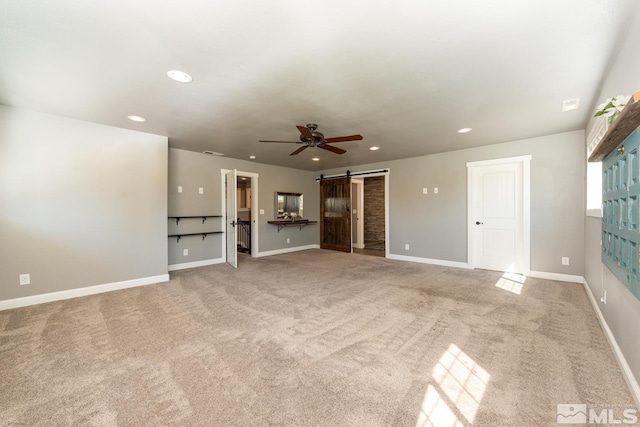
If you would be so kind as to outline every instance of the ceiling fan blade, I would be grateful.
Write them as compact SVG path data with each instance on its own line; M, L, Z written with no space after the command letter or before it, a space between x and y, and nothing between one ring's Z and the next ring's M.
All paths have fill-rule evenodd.
M300 132L304 137L309 139L313 139L313 135L310 129L304 126L296 126Z
M346 150L341 149L327 144L323 144L316 147L327 150L337 154L342 154L346 153Z
M301 147L289 155L291 156L296 155L303 151L304 150L309 146L305 145Z
M358 134L359 135L354 135L338 137L327 138L326 137L325 142L331 143L342 142L355 141L364 139L363 138L363 136Z
M298 144L300 142L292 141L282 141L264 140L259 140L259 142L274 143L294 143Z

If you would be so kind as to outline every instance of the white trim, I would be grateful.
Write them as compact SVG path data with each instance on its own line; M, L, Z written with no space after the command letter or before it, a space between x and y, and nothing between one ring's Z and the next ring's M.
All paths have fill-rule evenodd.
M530 277L535 278L559 281L565 282L578 283L583 283L584 279L583 276L555 273L536 271L530 271L531 274L525 275Z
M261 252L257 253L256 257L263 257L295 252L312 249L320 249L320 246L317 244L312 244L310 245L300 246L287 248L268 251Z
M211 265L224 263L225 262L224 258L218 258L214 259L210 259L199 261L190 262L170 265L168 267L168 271L174 271L186 269L199 267Z
M472 192L475 176L473 168L489 166L510 163L522 163L522 206L523 210L522 214L523 240L522 266L519 272L526 276L530 275L531 241L531 207L530 203L531 193L530 163L532 159L532 155L520 156L480 161L467 162L466 165L468 170L467 177L467 261L468 267L474 269L474 258L473 254L474 242L473 224L474 212L474 193Z
M390 172L390 168L386 168L387 172L383 174L385 177L385 231L385 257L389 258L390 252L390 248L391 244L390 239L390 227L389 223L390 209L389 204ZM375 175L369 175L372 176L377 176Z
M69 299L119 290L141 286L166 282L170 280L169 274L162 274L164 275L153 276L111 283L91 286L30 296L0 301L0 311L39 304Z
M259 174L257 173L241 171L237 171L237 176L251 178L251 220L252 224L251 229L251 256L255 257L259 251L258 242L259 242L258 235L259 230L258 223L259 210L258 197L259 192L258 189L258 182Z
M222 227L223 237L221 240L221 250L222 258L226 263L227 255L227 238L226 207L226 199L225 194L226 190L225 185L225 177L226 173L230 172L230 169L220 168L221 176L221 203Z
M388 254L387 258L395 260L427 264L449 267L452 267L466 269L470 269L468 263L443 260L418 257L401 255L392 254Z
M586 215L589 217L600 218L602 218L602 210L601 208L599 209L587 209Z
M481 161L474 161L466 163L467 168L471 167L482 166L499 165L497 164L511 163L531 161L532 159L532 155L523 155L525 156L520 156L505 158L494 159Z
M364 248L364 214L365 216L364 207L364 178L352 178L352 184L355 184L358 189L358 193L359 197L357 198L356 203L357 212L356 217L361 218L356 225L358 239L358 243L353 243L353 235L352 238L352 247L362 249Z
M640 386L626 360L622 351L618 345L614 335L608 325L590 288L585 278L582 282L583 285L603 331L616 358L625 380L635 401L636 405L640 407Z

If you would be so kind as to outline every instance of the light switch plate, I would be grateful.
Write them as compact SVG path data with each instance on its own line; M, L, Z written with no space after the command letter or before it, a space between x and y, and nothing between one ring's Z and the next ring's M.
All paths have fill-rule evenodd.
M177 189L178 193L182 193L183 189L182 186L178 186Z
M201 187L199 187L199 194L204 194L204 189Z
M264 215L265 213L264 209L260 209L259 212L260 215Z
M438 187L434 187L434 194L438 194Z
M427 193L428 195L428 187L427 189L426 187L422 189L422 194L426 195Z

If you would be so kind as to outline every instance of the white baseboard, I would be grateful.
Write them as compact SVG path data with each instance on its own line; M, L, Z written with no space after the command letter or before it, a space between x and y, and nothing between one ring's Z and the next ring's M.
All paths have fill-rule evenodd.
M561 281L565 282L578 283L582 284L584 282L584 278L582 276L554 273L535 271L531 271L529 275L530 277L550 280Z
M215 259L211 259L199 261L184 263L169 265L168 267L168 271L173 271L192 268L205 266L224 263L225 262L224 258L217 258Z
M637 406L640 407L640 387L618 344L613 333L609 327L591 290L585 278L582 282L592 306L595 312L611 348L615 356L623 375Z
M419 263L436 265L448 267L453 267L457 268L470 269L468 263L451 261L434 259L393 254L387 254L387 258L390 259Z
M162 275L154 276L111 283L91 286L61 291L42 294L0 301L0 311L5 310L33 305L85 296L152 284L169 281L171 279L167 273Z
M288 253L295 252L312 249L318 249L321 247L317 244L311 244L313 245L298 246L296 247L286 248L275 250L260 252L257 253L256 257L262 257L275 255Z

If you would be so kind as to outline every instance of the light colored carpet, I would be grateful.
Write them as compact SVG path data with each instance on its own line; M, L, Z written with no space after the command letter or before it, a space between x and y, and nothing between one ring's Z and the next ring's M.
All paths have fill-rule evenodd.
M376 426L533 426L556 425L556 404L569 403L629 404L633 402L582 285L532 279L522 282L495 272L460 270L322 250L314 250L256 259L243 256L238 271L221 264L173 273L171 282L0 312L0 425L109 425L134 426L157 425L210 425L233 426L267 425Z

